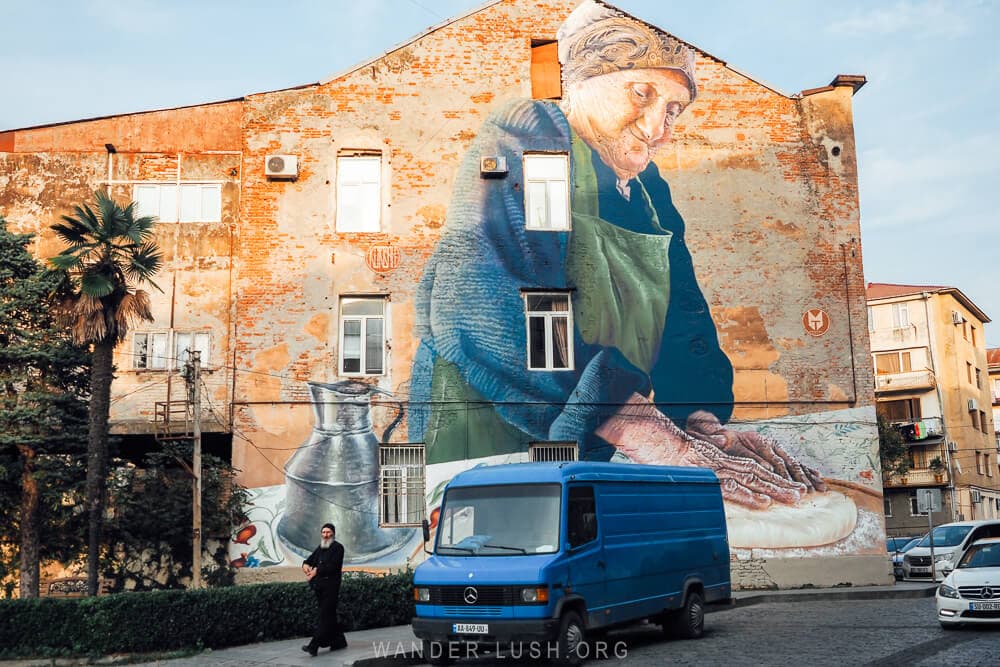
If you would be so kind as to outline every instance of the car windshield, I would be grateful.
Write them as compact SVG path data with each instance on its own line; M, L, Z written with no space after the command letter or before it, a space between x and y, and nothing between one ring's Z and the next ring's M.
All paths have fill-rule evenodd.
M939 526L933 530L933 541L935 547L945 547L958 545L968 534L973 526ZM930 547L930 534L923 537L917 546L924 547Z
M454 488L447 491L442 507L441 519L438 529L437 554L467 556L515 556L555 552L559 550L561 486L557 484L519 484Z
M965 554L959 563L957 567L965 569L992 567L1000 567L1000 543L991 543L987 544L973 545Z
M919 544L922 538L918 537L912 539L899 549L899 553L903 553L907 552L911 549Z

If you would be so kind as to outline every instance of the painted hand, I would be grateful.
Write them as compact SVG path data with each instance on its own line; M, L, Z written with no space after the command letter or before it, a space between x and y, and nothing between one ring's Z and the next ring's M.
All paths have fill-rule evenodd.
M687 421L687 432L694 437L712 442L724 452L732 456L750 459L785 479L803 484L808 491L825 492L827 487L818 471L803 464L787 452L774 440L755 432L738 432L725 429L713 414L703 411L699 411L692 414Z
M756 509L764 509L775 503L794 504L809 490L805 484L780 475L753 458L727 453L715 442L684 432L658 410L644 397L634 394L618 413L600 426L596 433L636 463L706 467L712 469L720 480L723 496L726 501Z

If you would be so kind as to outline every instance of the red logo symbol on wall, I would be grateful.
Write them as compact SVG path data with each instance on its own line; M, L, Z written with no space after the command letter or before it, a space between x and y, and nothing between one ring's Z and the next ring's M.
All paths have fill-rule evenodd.
M386 244L377 244L369 247L366 253L365 260L367 265L372 271L381 273L391 271L395 269L399 266L401 258L401 252L397 247Z
M830 317L824 310L816 308L806 311L803 316L802 321L807 334L814 336L822 336L828 331L830 324Z

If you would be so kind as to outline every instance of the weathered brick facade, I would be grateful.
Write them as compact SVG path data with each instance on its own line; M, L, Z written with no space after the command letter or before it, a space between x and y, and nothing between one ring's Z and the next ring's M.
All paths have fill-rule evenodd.
M268 487L285 483L283 466L314 429L308 382L336 382L338 377L339 298L344 295L385 295L388 301L386 373L370 380L405 404L416 350L414 296L425 265L441 237L459 164L487 116L510 99L531 97L532 42L551 41L576 0L501 1L424 34L395 50L325 82L209 105L0 133L0 211L16 229L38 233L37 254L51 257L59 248L47 226L110 179L113 195L128 200L135 181L205 181L223 183L223 222L161 224L157 230L168 261L157 281L164 291L153 295L157 328L211 331L212 351L206 379L208 429L233 434L232 457L246 487ZM800 418L823 413L846 414L866 436L874 462L873 378L868 349L851 98L860 80L844 76L829 86L787 97L699 51L696 63L698 98L677 121L670 146L655 157L687 226L687 243L723 349L735 369L734 422ZM810 558L817 572L850 561L837 580L870 583L890 577L881 549L870 540L829 553L740 551L742 586L757 587L811 583L807 578L791 580L753 563ZM381 153L381 232L337 233L337 156L350 151ZM118 352L113 419L119 432L149 432L154 402L181 398L183 381L162 371L134 370L128 343ZM298 157L298 177L293 180L266 178L264 158L274 153ZM878 493L878 466L857 463L842 471L837 476ZM371 246L389 246L399 265L376 273L365 262ZM828 331L810 336L804 318L817 308L825 312ZM396 414L387 398L372 411L379 430ZM398 428L392 440L406 441L406 428Z

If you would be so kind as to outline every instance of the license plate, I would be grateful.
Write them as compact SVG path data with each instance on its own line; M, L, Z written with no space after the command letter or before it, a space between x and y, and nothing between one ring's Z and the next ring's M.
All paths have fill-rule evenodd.
M931 567L917 567L911 566L910 571L912 572L923 573L927 573L931 571Z
M453 633L458 634L488 634L488 624L468 624L458 623L453 625Z
M970 602L970 611L1000 611L1000 601L990 601L986 602Z

